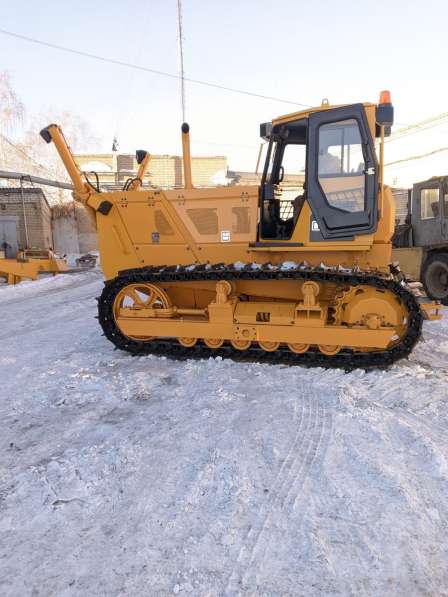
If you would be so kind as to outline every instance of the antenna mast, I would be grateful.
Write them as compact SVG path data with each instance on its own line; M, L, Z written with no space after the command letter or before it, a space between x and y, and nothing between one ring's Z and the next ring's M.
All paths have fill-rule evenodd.
M182 122L186 122L185 94L185 75L184 70L183 47L183 34L182 17L182 13L181 0L177 0L178 33L179 49L180 68L181 82L181 96L182 118Z

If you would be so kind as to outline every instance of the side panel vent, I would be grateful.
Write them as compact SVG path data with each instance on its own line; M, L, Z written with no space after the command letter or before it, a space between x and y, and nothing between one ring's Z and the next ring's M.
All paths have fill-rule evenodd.
M270 322L270 313L268 312L257 312L256 317L256 321L259 322L266 322L264 323Z
M158 232L162 235L166 236L170 236L174 235L174 231L165 216L161 210L155 210L155 216L154 214L155 222L155 226Z
M233 220L233 224L232 229L234 234L246 234L250 232L250 213L248 207L233 207L232 210Z
M218 234L218 220L217 209L213 208L195 208L193 209L187 209L187 214L193 223L199 234L204 235L209 235Z

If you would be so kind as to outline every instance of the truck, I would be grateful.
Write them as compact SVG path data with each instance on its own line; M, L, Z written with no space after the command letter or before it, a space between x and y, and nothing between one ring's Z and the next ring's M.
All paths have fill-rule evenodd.
M394 261L398 262L403 273L410 279L421 281L428 296L433 299L439 300L443 305L448 305L448 176L435 176L427 180L415 183L408 194L407 207L407 213L404 222L397 224L393 238L393 247L392 257Z

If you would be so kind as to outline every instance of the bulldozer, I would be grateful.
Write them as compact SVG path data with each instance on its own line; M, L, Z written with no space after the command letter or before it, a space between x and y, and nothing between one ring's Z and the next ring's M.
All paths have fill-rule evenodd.
M121 191L105 192L78 168L60 126L52 124L40 131L45 142L53 142L74 185L73 197L85 206L97 228L101 263L106 281L98 303L98 318L105 336L118 348L134 354L160 354L181 358L215 355L239 359L351 369L385 367L409 355L421 336L423 319L441 319L441 305L436 301L422 300L390 261L396 211L391 191L383 182L384 140L393 125L393 108L389 91L381 92L379 103L332 105L326 100L318 107L288 114L260 125L260 134L265 143L266 153L260 185L195 188L192 179L189 124L182 124L183 187L166 190L142 185L151 161L149 152L136 151L137 175L127 180ZM303 188L296 197L284 197L282 185L286 173L296 166L299 154L303 157Z

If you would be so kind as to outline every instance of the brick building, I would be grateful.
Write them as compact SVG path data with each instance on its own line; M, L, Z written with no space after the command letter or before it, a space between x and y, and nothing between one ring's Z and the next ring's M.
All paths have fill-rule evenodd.
M391 188L395 200L396 214L396 221L400 224L405 223L406 218L408 214L410 198L410 190L405 188Z
M98 175L102 187L109 189L122 188L127 179L135 176L138 166L134 155L109 153L111 154L79 154L74 156L76 162L82 171L95 171ZM183 171L182 160L181 156L159 155L152 155L148 170L143 183L164 189L173 188L179 188L183 186ZM204 157L192 157L192 172L193 184L198 187L214 186L224 181L227 171L227 160L225 156L208 156Z
M51 209L41 188L18 188L0 187L0 244L9 256L13 258L19 249L34 248L45 249L53 246L53 240L51 222Z

